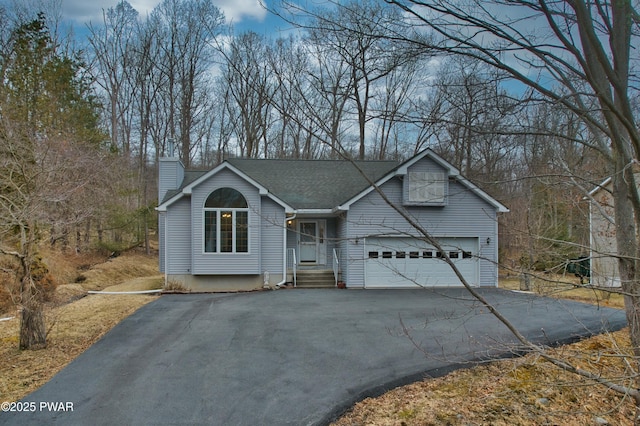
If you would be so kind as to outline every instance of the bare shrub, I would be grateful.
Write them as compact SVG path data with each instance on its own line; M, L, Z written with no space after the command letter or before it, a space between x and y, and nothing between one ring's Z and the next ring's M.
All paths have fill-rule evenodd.
M186 293L190 292L191 290L186 287L182 281L174 280L168 280L165 284L163 288L164 292Z

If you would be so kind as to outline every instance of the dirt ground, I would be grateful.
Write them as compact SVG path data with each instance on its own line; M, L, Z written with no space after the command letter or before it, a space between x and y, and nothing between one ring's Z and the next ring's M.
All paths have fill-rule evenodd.
M632 425L633 404L629 398L560 370L537 356L529 355L524 357L494 362L456 371L440 378L430 378L360 402L335 422L335 426L360 425L617 425ZM152 295L87 295L87 290L143 290L162 287L162 276L157 275L156 258L138 253L131 253L117 258L99 261L78 271L67 271L72 282L57 287L59 300L46 311L50 329L47 348L39 351L18 351L18 319L0 322L0 401L16 401L38 388L119 322L156 297ZM581 342L551 350L555 354L604 377L615 377L618 383L626 384L637 375L633 362L627 363L622 355L631 353L626 330L598 336ZM608 296L568 284L559 285L553 288L538 283L548 296L572 298L613 307L621 307L621 298ZM503 279L503 286L516 289L517 281Z

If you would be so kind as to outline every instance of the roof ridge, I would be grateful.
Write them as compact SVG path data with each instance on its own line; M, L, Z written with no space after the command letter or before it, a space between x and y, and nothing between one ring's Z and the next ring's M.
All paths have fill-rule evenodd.
M359 162L370 163L379 162L398 163L402 162L398 160L379 160L381 159L370 160L364 159L366 160L356 159L352 160L348 159L293 159L289 158L281 159L268 158L270 159L256 158L240 158L236 157L227 159L224 161L279 161L302 162L310 161L325 162Z

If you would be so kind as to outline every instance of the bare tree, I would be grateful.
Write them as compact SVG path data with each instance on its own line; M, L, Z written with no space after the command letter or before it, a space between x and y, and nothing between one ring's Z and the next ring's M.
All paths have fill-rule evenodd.
M11 122L3 118L0 128L1 155L0 166L2 179L0 185L2 189L0 199L0 213L2 221L0 253L15 259L17 263L18 298L22 307L20 341L20 349L37 349L46 346L46 331L42 308L43 301L38 283L33 277L32 270L36 259L38 236L37 226L42 217L38 217L38 212L42 211L41 192L37 178L42 172L35 167L24 168L29 164L37 164L38 154L35 150L38 144L31 140L25 139L18 128L14 128Z
M240 150L241 156L256 157L262 152L267 157L269 141L268 134L272 118L271 111L274 89L274 83L269 73L266 44L264 38L253 32L248 32L235 37L225 49L227 53L223 71L224 82L233 101L226 106L235 123L234 127Z
M636 351L636 356L640 355L640 270L637 265L639 257L640 202L634 170L640 154L640 135L631 104L633 85L638 79L632 72L639 58L631 55L632 40L637 39L638 14L630 1L594 2L575 1L567 2L540 1L484 2L474 1L462 8L456 3L436 1L422 2L394 0L389 1L413 18L415 24L442 36L439 44L424 46L429 49L436 48L444 53L473 57L507 73L511 78L527 87L543 100L562 105L576 116L594 138L584 142L607 158L613 182L617 247L619 265L632 344ZM636 424L640 424L640 395L636 388L624 387L616 390L629 393L635 400L637 409ZM563 366L576 373L575 367Z
M403 65L396 67L384 77L382 84L374 89L376 93L372 100L373 122L376 136L373 142L373 155L382 161L388 157L399 159L410 153L410 142L413 138L411 134L411 120L412 99L417 98L421 88L425 83L423 69L426 65L416 57L414 61L406 61Z
M576 0L566 2L486 1L474 0L469 2L389 0L388 4L398 8L419 31L403 34L388 27L390 39L403 41L425 51L470 57L506 73L510 79L528 90L529 95L539 101L560 105L572 113L591 136L580 141L607 160L613 186L617 247L617 253L611 254L618 258L632 345L635 351L634 367L639 368L640 350L640 269L637 264L640 254L640 199L635 174L640 153L640 134L632 106L638 80L634 70L639 58L630 47L636 45L640 18L631 1L626 0L610 2ZM621 384L583 370L570 362L546 355L543 348L530 342L505 318L466 282L449 260L445 259L454 270L469 292L503 322L525 347L563 369L583 376L633 398L637 409L635 423L640 425L640 394L637 383ZM421 225L405 217L410 224L420 231L427 241L437 247L437 243ZM437 35L437 40L429 39L425 34ZM394 206L401 215L402 207ZM315 19L315 10L308 13Z
M204 147L201 160L203 165L209 167L217 165L232 154L232 149L231 142L234 132L234 124L233 117L231 117L227 105L233 102L227 85L220 81L225 78L219 76L213 90L215 100L212 107L217 113L215 122L211 122L211 137L208 142Z
M272 47L267 50L267 55L275 86L272 104L279 117L278 125L279 131L277 135L278 145L274 151L277 158L314 158L317 154L316 149L320 146L315 139L312 132L307 131L295 123L308 121L309 107L317 97L309 82L309 76L315 72L311 65L311 59L307 51L299 40L293 37L283 39L277 39Z
M223 13L209 0L165 0L152 11L150 16L151 26L157 37L164 42L160 45L162 54L154 59L163 76L165 84L163 95L164 99L159 99L158 109L163 115L168 127L168 137L174 139L179 146L181 159L188 168L196 152L204 132L197 130L205 120L205 129L208 125L203 116L208 110L209 103L208 94L211 88L211 68L215 54L214 46L216 37L221 33L224 21Z
M137 120L138 149L137 170L138 178L137 187L138 198L136 208L141 214L140 220L143 230L145 250L148 255L151 251L149 223L153 215L151 209L153 202L156 186L152 184L155 180L155 168L149 168L149 156L153 154L154 164L157 164L160 153L164 151L164 139L161 132L167 127L158 124L154 119L157 114L157 103L162 91L164 80L163 76L155 63L155 59L159 52L159 41L152 26L146 21L138 24L137 29L137 38L131 52L133 63L131 72L133 80L133 107Z
M107 99L107 112L111 141L112 150L120 150L125 156L129 156L131 151L131 136L133 113L134 88L135 82L131 73L135 68L134 60L132 55L136 34L138 14L126 0L122 0L114 7L103 12L103 21L99 26L89 25L90 34L88 38L94 63L95 81L101 88Z
M335 54L330 46L324 43L322 31L310 31L306 39L309 44L307 50L315 65L309 75L310 85L319 98L313 108L307 108L312 121L318 123L318 128L325 135L331 149L330 157L336 157L340 150L340 146L348 129L347 120L347 104L350 98L352 83L348 64L343 58Z
M370 103L376 92L376 86L380 84L384 86L383 79L408 62L413 62L425 51L408 53L408 47L403 41L391 36L396 33L411 30L403 25L404 21L395 9L369 1L351 1L337 8L329 8L306 12L312 16L312 22L307 25L312 37L324 46L323 51L337 57L331 61L339 65L348 77L348 85L342 84L341 90L348 88L349 98L355 106L358 129L358 158L364 159L367 145L366 126L373 118ZM341 72L334 75L343 75Z

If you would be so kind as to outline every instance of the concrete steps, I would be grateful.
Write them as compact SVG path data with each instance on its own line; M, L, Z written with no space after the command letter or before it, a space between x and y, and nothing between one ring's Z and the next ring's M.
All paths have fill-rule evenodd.
M302 288L335 288L335 283L334 276L332 270L297 270L297 287Z

